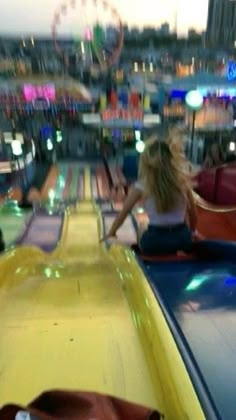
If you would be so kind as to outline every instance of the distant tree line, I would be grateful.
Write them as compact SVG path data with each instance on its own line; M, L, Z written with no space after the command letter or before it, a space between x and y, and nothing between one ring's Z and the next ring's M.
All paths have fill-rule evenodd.
M184 47L184 46L191 47L202 46L202 35L197 35L187 38L178 38L176 34L167 36L158 36L158 35L150 37L151 36L141 36L137 38L127 39L124 40L124 44L126 48L133 48L137 47L144 48L148 48L151 44L154 48L163 47L177 47L175 46Z

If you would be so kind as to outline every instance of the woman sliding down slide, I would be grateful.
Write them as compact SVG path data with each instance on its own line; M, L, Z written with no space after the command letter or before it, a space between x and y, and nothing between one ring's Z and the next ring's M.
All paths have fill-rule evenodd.
M141 252L147 255L169 254L181 251L187 252L191 250L192 244L192 234L191 230L195 230L196 226L196 211L189 176L184 168L183 161L183 157L174 152L167 143L156 140L152 140L147 143L144 151L140 158L139 175L139 181L134 184L129 193L125 202L122 210L113 223L108 234L102 239L105 240L116 236L116 233L136 204L141 200L144 202L144 208L147 214L149 221L148 226L141 226L138 236L138 242Z

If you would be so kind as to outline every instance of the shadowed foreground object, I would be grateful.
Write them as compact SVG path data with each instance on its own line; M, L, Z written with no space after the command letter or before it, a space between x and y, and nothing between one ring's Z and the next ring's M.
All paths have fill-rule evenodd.
M94 393L53 391L44 393L25 408L15 405L10 405L3 407L0 411L0 420L15 420L17 413L22 412L23 411L43 420L56 420L60 419L89 420L93 419L100 420L123 420L127 419L144 420L161 420L161 415L157 412L150 409L115 398L104 396Z

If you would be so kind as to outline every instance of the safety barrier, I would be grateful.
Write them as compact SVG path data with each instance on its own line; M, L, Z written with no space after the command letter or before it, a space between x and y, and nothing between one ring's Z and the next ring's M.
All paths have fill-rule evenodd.
M224 165L219 167L207 170L203 170L198 176L198 191L201 197L210 202L219 205L236 205L236 164L233 163L228 165Z

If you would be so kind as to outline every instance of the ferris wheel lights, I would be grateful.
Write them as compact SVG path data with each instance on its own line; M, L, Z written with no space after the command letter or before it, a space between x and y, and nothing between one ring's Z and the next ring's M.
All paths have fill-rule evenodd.
M102 72L104 71L116 62L120 54L123 44L124 37L123 30L123 26L119 15L114 7L110 4L110 0L62 0L61 5L56 10L53 17L51 28L51 32L54 42L55 49L62 58L64 57L64 47L60 41L61 35L60 37L59 30L63 35L63 27L64 21L77 16L72 16L70 15L78 14L78 19L82 16L86 15L86 11L81 12L81 7L85 8L90 7L92 2L94 9L98 5L102 7L103 11L108 11L109 15L109 23L112 19L115 23L115 29L116 43L110 44L110 40L105 38L105 32L103 28L104 24L98 24L91 28L91 27L84 28L77 24L76 28L82 29L82 34L71 37L76 39L75 40L77 47L82 48L83 60L85 57L88 66L91 60L93 60L92 54L95 54L100 64ZM81 47L78 44L78 38L83 39L84 42L92 44L87 47L87 44ZM68 61L64 63L66 67L70 66ZM102 51L105 46L105 52ZM102 22L104 20L102 16Z

